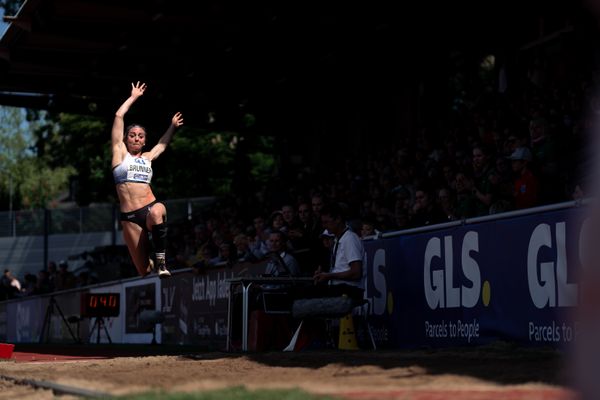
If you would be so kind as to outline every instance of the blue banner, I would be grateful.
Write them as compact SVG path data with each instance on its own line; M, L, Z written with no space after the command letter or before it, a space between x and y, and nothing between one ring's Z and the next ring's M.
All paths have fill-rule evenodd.
M578 301L577 275L581 264L580 255L585 229L585 211L579 208L566 209L466 225L423 233L402 235L365 243L367 254L367 276L366 295L372 302L374 315L372 319L378 343L392 348L422 346L445 346L486 343L494 340L503 339L534 345L562 346L574 340L578 326L571 315Z

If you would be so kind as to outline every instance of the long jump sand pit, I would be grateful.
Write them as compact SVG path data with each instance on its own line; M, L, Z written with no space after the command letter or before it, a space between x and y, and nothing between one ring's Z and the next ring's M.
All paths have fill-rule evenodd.
M553 349L525 348L503 343L490 346L446 349L355 351L327 350L315 350L298 352L236 353L195 351L189 347L165 351L161 346L145 347L143 352L133 347L122 346L115 350L108 347L98 347L96 351L89 351L90 347L72 347L69 356L59 349L54 354L48 350L41 354L31 350L20 352L18 345L13 359L0 362L0 375L47 382L117 395L129 394L149 391L188 392L203 391L234 386L243 386L249 389L266 388L300 388L311 393L328 394L350 399L412 399L427 400L452 398L461 399L526 399L531 400L576 399L577 395L569 386L569 369L562 354ZM0 398L53 398L50 391L27 390L21 385L14 385L0 379Z

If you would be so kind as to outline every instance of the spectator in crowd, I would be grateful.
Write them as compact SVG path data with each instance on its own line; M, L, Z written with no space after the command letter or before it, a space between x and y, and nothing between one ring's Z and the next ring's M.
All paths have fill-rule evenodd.
M200 273L204 271L204 269L215 266L218 261L217 251L214 246L211 242L206 242L208 243L203 244L198 251L197 257L197 261L192 264L193 271L196 273Z
M9 269L5 269L4 273L0 281L1 290L4 292L4 299L9 299L14 298L19 296L21 292L21 284L19 280L15 277Z
M446 216L432 197L429 189L422 187L415 190L415 201L412 209L411 224L413 227L429 225L432 225L448 221Z
M281 210L283 217L286 226L290 229L298 227L300 222L299 222L294 206L290 204L286 204L282 206Z
M514 203L516 209L522 209L532 207L539 205L539 185L538 180L529 167L529 164L532 160L532 155L530 150L526 147L520 147L515 150L509 158L512 163L512 168L516 175L514 182Z
M235 247L232 242L227 241L223 241L219 246L218 251L218 255L216 260L216 264L220 264L223 263L230 267L237 263L238 259L237 251Z
M76 284L76 280L74 274L68 270L69 266L66 260L61 260L59 263L59 269L55 279L55 290L59 291L61 290L65 290L74 288Z
M316 235L320 234L323 228L321 224L321 220L320 215L321 215L321 211L325 204L325 196L320 193L316 193L311 196L311 207L314 220L315 227L315 231Z
M281 350L291 335L290 325L292 316L267 314L265 310L266 304L265 298L274 293L286 297L285 286L275 283L264 283L259 285L253 285L250 290L250 317L249 324L251 333L249 348L256 350L276 349ZM269 248L267 255L268 260L265 270L265 277L283 277L298 276L300 272L299 264L292 254L287 251L287 239L284 232L276 230L270 232L268 240Z
M409 212L405 209L398 209L398 207L395 211L394 216L394 230L400 230L409 229L410 227L410 223Z
M57 264L56 262L52 260L48 262L48 269L47 267L48 275L48 283L50 291L51 292L55 290L56 290L56 277L58 273L58 269Z
M317 224L316 219L313 214L311 204L305 201L301 201L298 206L298 212L299 226L294 229L290 229L288 234L291 245L294 250L309 250L304 254L302 263L303 269L303 275L311 275L319 262L319 254L322 249L319 237L321 232L318 230L321 223Z
M51 293L53 290L53 285L52 287L49 279L49 275L47 270L39 270L36 285L35 294L42 294Z
M361 222L360 233L361 240L362 239L369 237L371 238L376 237L381 233L377 228L376 230L376 225L374 221L370 218L363 218Z
M269 233L265 221L264 217L261 215L256 215L253 220L253 227L254 237L249 241L250 248L253 253L257 258L262 259L267 254L269 250L267 242Z
M489 179L492 186L492 192L496 195L494 201L495 202L503 200L508 200L512 204L512 169L509 161L504 157L498 157L495 162L495 167L493 171L489 176Z
M288 236L288 242L292 250L302 249L302 247L296 247L300 242L296 239L302 236L302 226L294 207L289 204L285 204L287 205L282 206L281 210L286 228L286 233Z
M300 268L298 263L294 256L287 251L287 239L284 232L279 231L272 231L269 235L269 252L267 256L269 260L266 266L265 274L269 276L298 276L300 273Z
M37 276L33 274L29 273L27 273L24 277L24 282L23 286L21 290L21 294L27 296L31 295L36 294L37 280Z
M450 189L444 187L438 190L437 201L439 207L446 216L448 221L452 221L457 219L456 215L455 204L455 197Z
M5 272L0 278L0 301L3 300L10 298L10 293L11 295L12 290L10 286L10 281L6 275L6 269Z
M573 189L571 193L571 196L572 200L576 200L579 201L585 198L585 192L583 189L583 185L581 184L576 184Z
M269 233L275 231L279 231L285 233L287 233L288 228L284 219L282 211L278 210L272 212L268 220L267 225L267 232Z
M335 236L326 229L320 235L321 244L321 248L319 249L316 257L318 261L316 265L320 266L322 270L329 271L331 267L332 260L331 260ZM314 269L312 272L314 273Z
M252 252L249 246L249 241L248 236L244 233L239 233L234 237L233 242L237 252L238 261L243 262L255 262L259 260Z
M301 202L298 207L298 213L299 225L289 230L289 237L292 244L295 249L311 248L311 239L317 237L316 229L318 229L318 225L315 223L315 219L310 205L306 202Z
M528 167L536 176L539 183L538 193L539 197L536 203L547 203L560 201L559 191L554 189L558 181L558 168L559 164L558 155L558 151L554 137L550 132L550 127L548 121L544 118L539 116L532 119L529 126L532 159L528 163Z
M320 213L322 225L335 237L332 252L332 264L330 270L326 271L320 266L314 273L315 288L320 288L316 291L331 296L347 295L352 298L357 300L363 297L362 279L363 275L363 268L364 248L359 236L347 227L345 216L339 204L332 203L322 208Z
M456 200L455 214L457 219L464 219L476 216L477 214L477 205L476 207L477 200L473 192L474 185L472 175L466 172L458 172L456 175Z
M452 163L446 162L442 167L443 186L444 186L452 190L456 189L455 188L455 176L456 174L455 167Z
M294 299L302 299L328 297L338 297L347 296L356 304L360 303L364 297L363 262L365 252L362 241L358 235L352 231L346 222L346 217L342 207L337 203L332 203L323 207L321 214L322 224L329 234L334 235L330 269L326 270L321 266L315 271L313 278L315 285L304 287L295 288L291 294ZM304 320L301 326L302 336L307 337L309 342L318 337L324 337L324 327L321 321L308 318Z
M407 211L411 208L412 196L410 190L404 185L399 185L392 189L392 193L394 196L394 208L396 213L400 208ZM363 213L363 217L369 215L369 213Z
M509 155L513 153L516 149L520 147L524 147L528 146L528 139L524 135L520 135L515 133L511 133L507 136L504 152L505 155Z
M491 177L494 173L494 166L492 162L492 156L490 151L487 147L481 146L475 146L472 151L473 157L473 164L474 180L473 193L476 199L477 214L481 216L489 214L489 209L495 200L496 197L492 190L494 188Z

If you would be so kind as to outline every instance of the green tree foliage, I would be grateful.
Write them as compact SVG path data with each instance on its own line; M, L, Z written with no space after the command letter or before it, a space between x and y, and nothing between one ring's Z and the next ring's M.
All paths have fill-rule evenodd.
M154 168L157 173L156 185L157 191L162 197L192 197L208 195L225 195L234 192L240 194L240 190L251 188L255 183L266 181L272 172L273 161L272 150L272 140L268 139L254 140L248 145L248 140L236 132L209 132L191 129L184 127L175 134L169 149L165 154L165 159L157 161ZM236 181L245 181L239 187L235 187Z
M28 148L24 130L25 129L22 125L24 118L18 114L17 109L13 108L4 107L0 109L0 172L0 189L6 207L9 201L16 207L19 203L19 199L14 195L21 179L19 167L20 162L27 157L27 152Z
M114 197L114 189L110 177L111 168L110 145L110 131L105 121L96 117L62 113L48 114L47 123L36 130L38 154L43 161L53 168L58 168L69 166L73 168L74 173L71 177L74 199L80 206L85 206L92 202L104 202Z
M46 166L42 160L35 158L21 164L20 170L24 176L19 188L19 193L23 207L32 209L41 208L54 208L58 202L57 196L65 190L70 177L75 170L70 166L58 168L51 170Z
M273 138L269 137L260 137L258 140L259 146L254 147L256 150L248 154L251 166L251 170L250 172L254 180L261 185L267 184L272 177L273 177L276 166L276 162L273 153L273 146L274 148Z
M28 113L22 109L10 107L0 107L0 172L0 190L6 207L6 201L11 202L14 209L26 207L31 208L39 208L50 206L50 202L67 188L68 177L74 170L68 166L61 166L51 169L47 163L37 157L31 132L39 128L44 118L43 114L37 113Z
M110 127L106 121L92 116L57 113L43 113L28 110L26 122L22 109L11 110L3 119L0 150L0 168L11 173L0 176L0 193L7 193L9 175L18 185L19 205L30 207L52 206L58 194L66 191L70 184L72 199L81 207L93 202L117 201L111 170ZM158 198L164 199L234 194L239 195L250 195L258 186L267 182L273 174L275 163L273 155L273 142L272 138L250 135L250 141L236 132L209 132L205 130L184 127L176 132L166 152L153 163L154 174L153 189ZM150 135L147 145L152 147L159 138ZM15 135L16 126L26 130Z

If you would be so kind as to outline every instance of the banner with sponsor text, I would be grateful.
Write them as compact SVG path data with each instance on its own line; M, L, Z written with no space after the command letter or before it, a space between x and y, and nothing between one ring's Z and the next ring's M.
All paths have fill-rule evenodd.
M582 264L586 231L586 215L583 208L565 209L465 225L422 233L402 235L366 242L366 297L371 300L373 313L372 321L377 341L392 348L420 346L446 346L470 344L481 344L500 339L520 342L533 345L560 347L573 341L577 334L577 323L572 316L579 297L577 277Z

